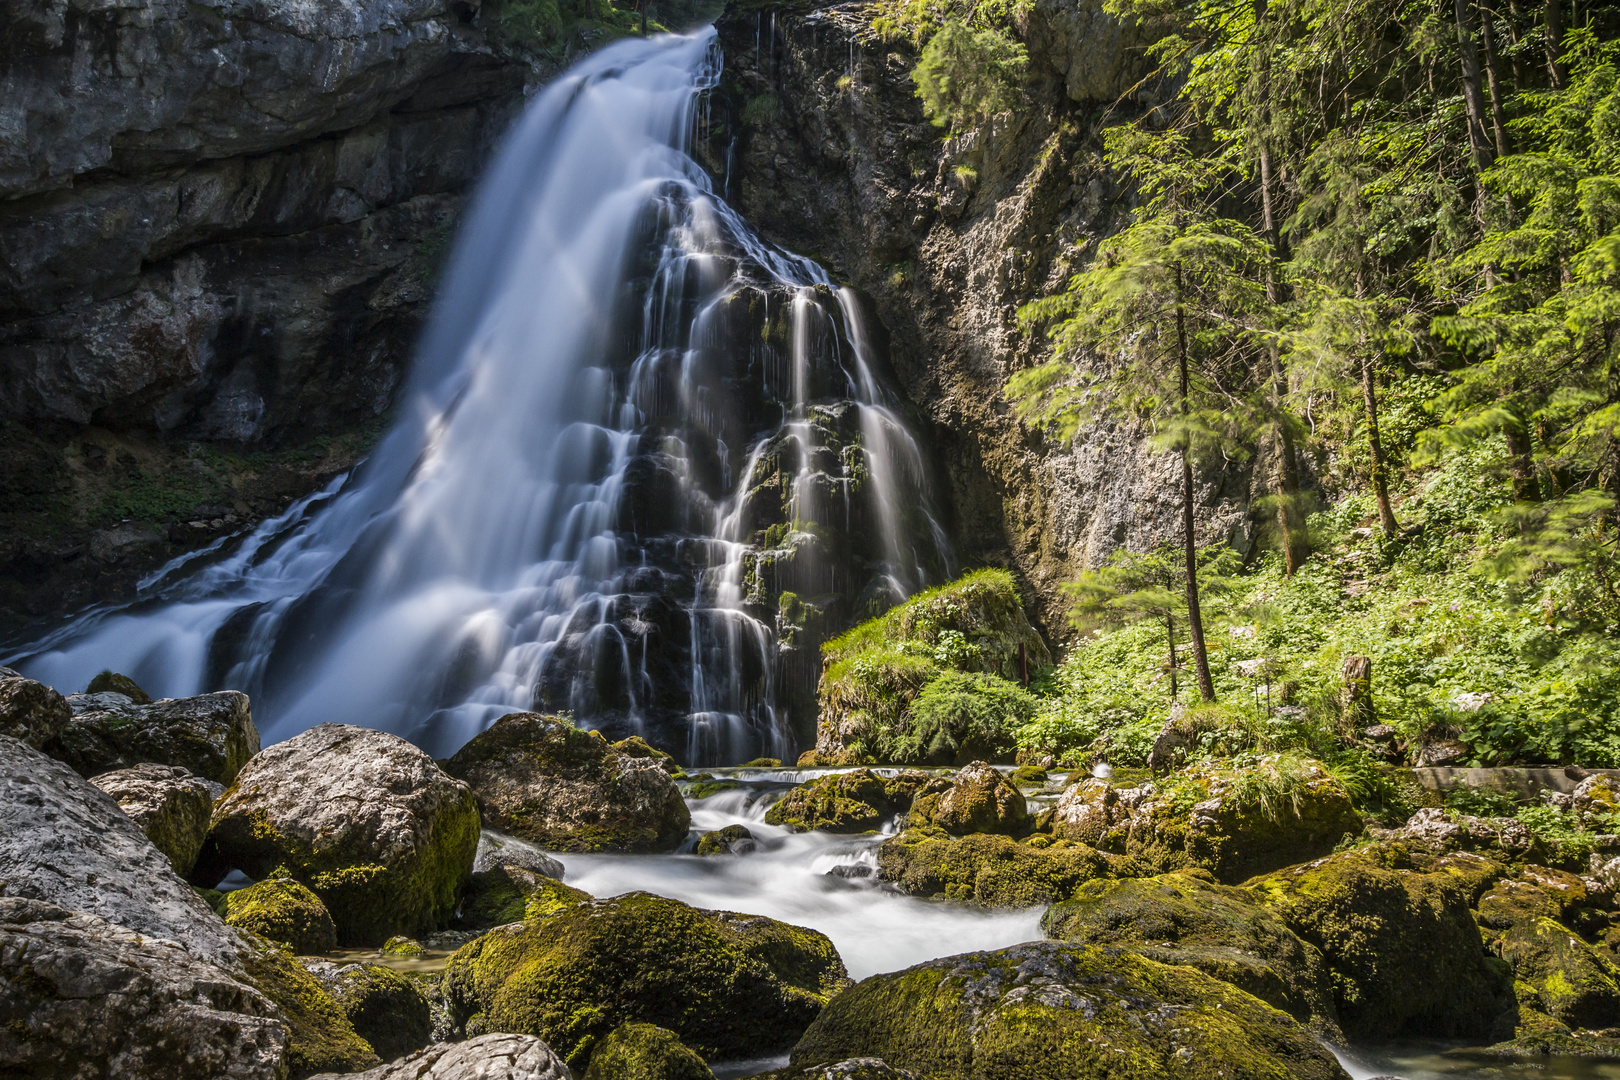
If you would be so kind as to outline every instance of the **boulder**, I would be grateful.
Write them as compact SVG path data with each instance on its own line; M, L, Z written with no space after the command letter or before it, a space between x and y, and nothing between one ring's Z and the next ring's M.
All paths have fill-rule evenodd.
M115 692L129 698L135 705L146 705L152 703L150 696L131 678L125 675L108 670L104 670L91 680L84 691L85 695L94 695L106 692Z
M7 895L44 901L70 911L92 914L128 930L177 942L202 961L229 966L245 949L241 940L174 871L170 861L111 797L63 764L11 738L0 736L0 880Z
M529 843L493 830L486 829L481 831L473 866L474 874L500 866L520 867L545 876L561 880L566 872L563 864Z
M190 874L207 833L214 795L207 783L180 766L145 764L136 767L99 774L91 782L114 799L127 816L137 824L156 847L168 857L176 873L183 877Z
M15 738L35 749L42 749L61 733L71 721L72 711L64 698L55 689L42 683L25 678L8 668L0 668L0 735Z
M1469 906L1502 868L1476 855L1452 855L1417 866L1405 848L1363 847L1254 879L1249 885L1295 934L1319 950L1330 974L1338 1019L1345 1034L1355 1040L1395 1039L1406 1036L1467 1038L1487 1035L1510 997L1507 975L1500 962L1489 960Z
M702 834L695 847L695 854L702 856L737 854L746 854L755 850L757 845L752 833L742 824L733 824L728 826Z
M294 879L276 876L224 895L222 915L226 924L255 934L299 954L328 952L336 948L336 930L332 918L318 896Z
M957 839L932 830L909 830L883 843L878 852L879 875L907 894L923 897L938 896L993 908L1015 908L1050 903L1066 898L1084 881L1112 875L1115 859L1084 845L1062 842L1042 849L996 834L975 834Z
M946 791L919 797L912 808L908 822L912 826L937 825L952 834L993 833L1016 835L1027 830L1030 823L1025 799L1014 784L999 771L982 761L976 761L959 771Z
M1561 923L1545 916L1516 921L1495 939L1502 959L1512 966L1515 997L1521 1007L1528 1006L1573 1029L1606 1029L1620 1026L1620 968L1606 951L1594 948Z
M655 748L639 736L631 736L612 744L613 748L630 757L650 759L656 761L663 770L672 775L681 771L679 765L671 755Z
M499 866L472 875L461 905L460 926L471 929L484 929L546 915L566 905L591 899L589 894L553 879L518 866Z
M1230 983L1290 1015L1326 1038L1341 1040L1321 952L1298 937L1249 890L1217 884L1198 871L1147 878L1091 881L1081 884L1070 898L1052 906L1042 918L1042 928L1048 937L1077 943L1126 947L1164 964L1183 964Z
M1436 807L1426 807L1418 810L1404 825L1392 830L1373 829L1368 834L1381 841L1410 843L1440 853L1452 851L1475 851L1503 861L1520 861L1532 856L1536 838L1518 818L1482 818Z
M678 788L656 758L633 756L608 744L599 733L586 731L560 719L529 713L508 714L468 743L443 765L450 774L467 782L476 793L485 825L550 849L564 851L662 852L675 850L686 838L691 818Z
M499 1033L482 1035L464 1042L435 1044L398 1061L360 1073L342 1074L332 1073L315 1076L309 1080L573 1080L570 1071L542 1040L526 1035Z
M839 833L858 833L878 830L894 817L909 810L915 797L930 786L932 779L922 772L905 772L889 780L865 768L849 772L826 775L791 789L766 812L765 823L791 828L796 831L823 831ZM945 788L945 782L938 781L938 787Z
M1297 1080L1345 1080L1346 1076L1331 1053L1297 1022L1235 987L1185 967L1163 965L1122 949L1040 942L940 959L899 972L874 976L834 998L793 1049L794 1067L867 1056L941 1080L1016 1080L1037 1075L1046 1080L1156 1080L1163 1077L1204 1076L1240 1080L1287 1077Z
M878 1058L863 1057L799 1068L790 1068L767 1074L761 1080L922 1080L918 1075L907 1070L894 1068Z
M755 1056L789 1046L848 978L836 951L825 935L766 918L695 909L677 901L642 893L568 906L544 918L497 928L458 950L448 962L442 988L454 1019L469 1030L517 1031L543 1038L577 1067L603 1038L624 1022L647 1022L668 1029L705 1058Z
M231 972L196 957L179 944L118 926L92 914L69 911L42 900L0 896L0 1058L0 1075L45 1078L117 1077L121 1080L225 1080L281 1080L287 1073L288 1034L275 1005L263 994L235 978Z
M139 704L123 694L110 692L69 696L72 718L44 749L86 777L149 763L181 766L202 779L229 785L245 764L260 750L260 735L252 720L248 696L235 690Z
M589 1066L582 1080L714 1080L714 1075L704 1060L684 1044L675 1033L651 1024L629 1022L613 1030L591 1054Z
M263 751L247 765L215 807L203 861L240 870L253 878L262 878L279 868L315 892L332 916L340 944L375 945L396 934L415 934L439 928L453 913L472 866L478 842L478 811L470 788L442 772L428 756L405 740L383 732L346 725L323 724Z
M323 986L342 1011L358 1035L366 1040L383 1061L393 1061L423 1048L432 1040L433 1022L429 1000L415 980L383 965L358 963L340 965L313 958L302 958L301 963Z
M277 1014L287 1029L287 1062L292 1080L325 1071L355 1072L377 1064L378 1059L369 1043L357 1034L344 1012L318 979L281 948L260 944L244 958L240 979L263 993L277 1006Z

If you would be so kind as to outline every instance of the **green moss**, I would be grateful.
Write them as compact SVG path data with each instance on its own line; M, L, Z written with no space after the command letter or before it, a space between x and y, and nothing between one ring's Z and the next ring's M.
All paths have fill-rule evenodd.
M721 829L704 833L699 839L694 852L700 856L732 855L732 845L741 841L751 841L753 837L751 832L742 824L734 824Z
M930 778L923 773L906 773L888 780L865 768L846 773L830 774L791 789L767 811L765 819L768 824L788 827L798 831L815 830L842 833L858 833L878 830L892 817L909 809L917 793L928 785Z
M1496 942L1502 958L1512 965L1519 1004L1541 1011L1571 1028L1611 1028L1620 1013L1620 969L1604 951L1594 948L1561 923L1543 916L1516 921Z
M1344 1077L1333 1057L1291 1018L1234 987L1184 967L1165 966L1125 951L1043 942L987 953L969 953L870 978L835 998L794 1049L794 1066L868 1056L940 1080L1022 1080L1036 1074L1046 1080L1159 1080L1164 1076L1200 1080L1330 1080Z
M595 1049L582 1080L713 1080L713 1074L702 1058L682 1043L675 1033L651 1024L629 1022L613 1030Z
M322 1072L357 1072L379 1063L372 1047L357 1034L346 1014L319 981L285 952L272 946L252 952L243 966L248 980L278 1006L289 1033L288 1062L293 1080Z
M1118 869L1128 869L1124 861L1080 844L1059 842L1040 849L998 834L976 834L956 839L939 830L909 829L881 845L878 853L880 874L904 892L922 897L942 897L994 908L1016 908L1051 903L1066 898L1085 881L1114 875Z
M152 700L136 682L127 676L105 669L91 680L85 691L86 695L107 692L116 692L131 698L134 703L139 705L150 704Z
M322 953L336 949L336 930L332 919L318 895L291 878L279 877L268 879L224 895L222 915L228 925L252 932L301 954Z
M543 918L593 898L588 893L547 877L540 877L534 889L527 896L523 917L530 920Z
M426 950L421 943L412 938L401 935L397 935L387 939L381 946L381 951L388 955L410 958L422 955Z
M825 1002L821 987L842 978L842 967L824 936L794 928L793 933L771 929L774 920L701 911L675 901L641 892L557 910L550 917L496 929L463 947L450 959L442 986L454 1016L469 1030L498 1030L534 1034L579 1066L597 1043L622 1023L639 1020L665 1027L706 1058L756 1055L790 1045ZM815 941L819 947L806 951L804 942Z
M426 996L415 981L387 967L373 964L353 964L339 969L329 986L329 991L357 1033L369 1043L383 1060L392 1061L426 1046L431 1039L433 1026L431 1008Z

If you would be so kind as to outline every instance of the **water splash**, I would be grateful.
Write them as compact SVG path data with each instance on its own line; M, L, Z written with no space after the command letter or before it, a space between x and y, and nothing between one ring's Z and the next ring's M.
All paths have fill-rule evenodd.
M225 687L247 690L268 741L335 719L398 732L443 756L511 709L567 711L589 725L643 734L694 763L788 756L813 719L785 715L778 599L784 592L817 599L832 625L904 596L944 570L949 556L930 506L924 458L881 380L858 300L811 261L768 246L723 202L689 152L692 134L712 121L708 98L722 67L712 28L689 36L619 42L581 63L537 96L507 140L464 221L395 426L360 469L217 551L176 561L143 583L136 604L91 611L6 662L59 687L76 689L105 667L128 673L155 695L176 696Z

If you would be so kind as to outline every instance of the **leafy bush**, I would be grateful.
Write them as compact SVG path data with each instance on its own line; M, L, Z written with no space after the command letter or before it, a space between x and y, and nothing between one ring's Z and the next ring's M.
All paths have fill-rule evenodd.
M994 26L975 30L952 18L930 38L912 75L925 112L935 125L960 130L974 126L979 121L1014 107L1029 62L1025 47Z
M997 676L978 673L947 672L929 682L912 702L902 728L884 742L882 756L892 761L938 765L963 764L973 760L993 761L1008 757L1015 747L1014 731L1032 719L1038 706L1035 698L1017 684Z

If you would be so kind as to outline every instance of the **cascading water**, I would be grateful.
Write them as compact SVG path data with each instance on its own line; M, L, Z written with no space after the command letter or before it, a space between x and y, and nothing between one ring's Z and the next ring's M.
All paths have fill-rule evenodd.
M397 422L363 467L235 543L170 565L143 583L137 604L91 612L7 661L49 684L76 689L104 667L126 672L155 694L175 696L228 687L249 691L268 741L332 719L392 730L444 755L512 709L568 711L590 725L646 736L695 764L787 755L814 717L785 715L782 671L813 678L816 634L894 601L944 569L946 546L929 508L924 459L879 377L857 298L812 262L770 248L720 199L687 148L721 64L712 28L689 36L619 42L583 62L539 95L508 139L463 226Z

